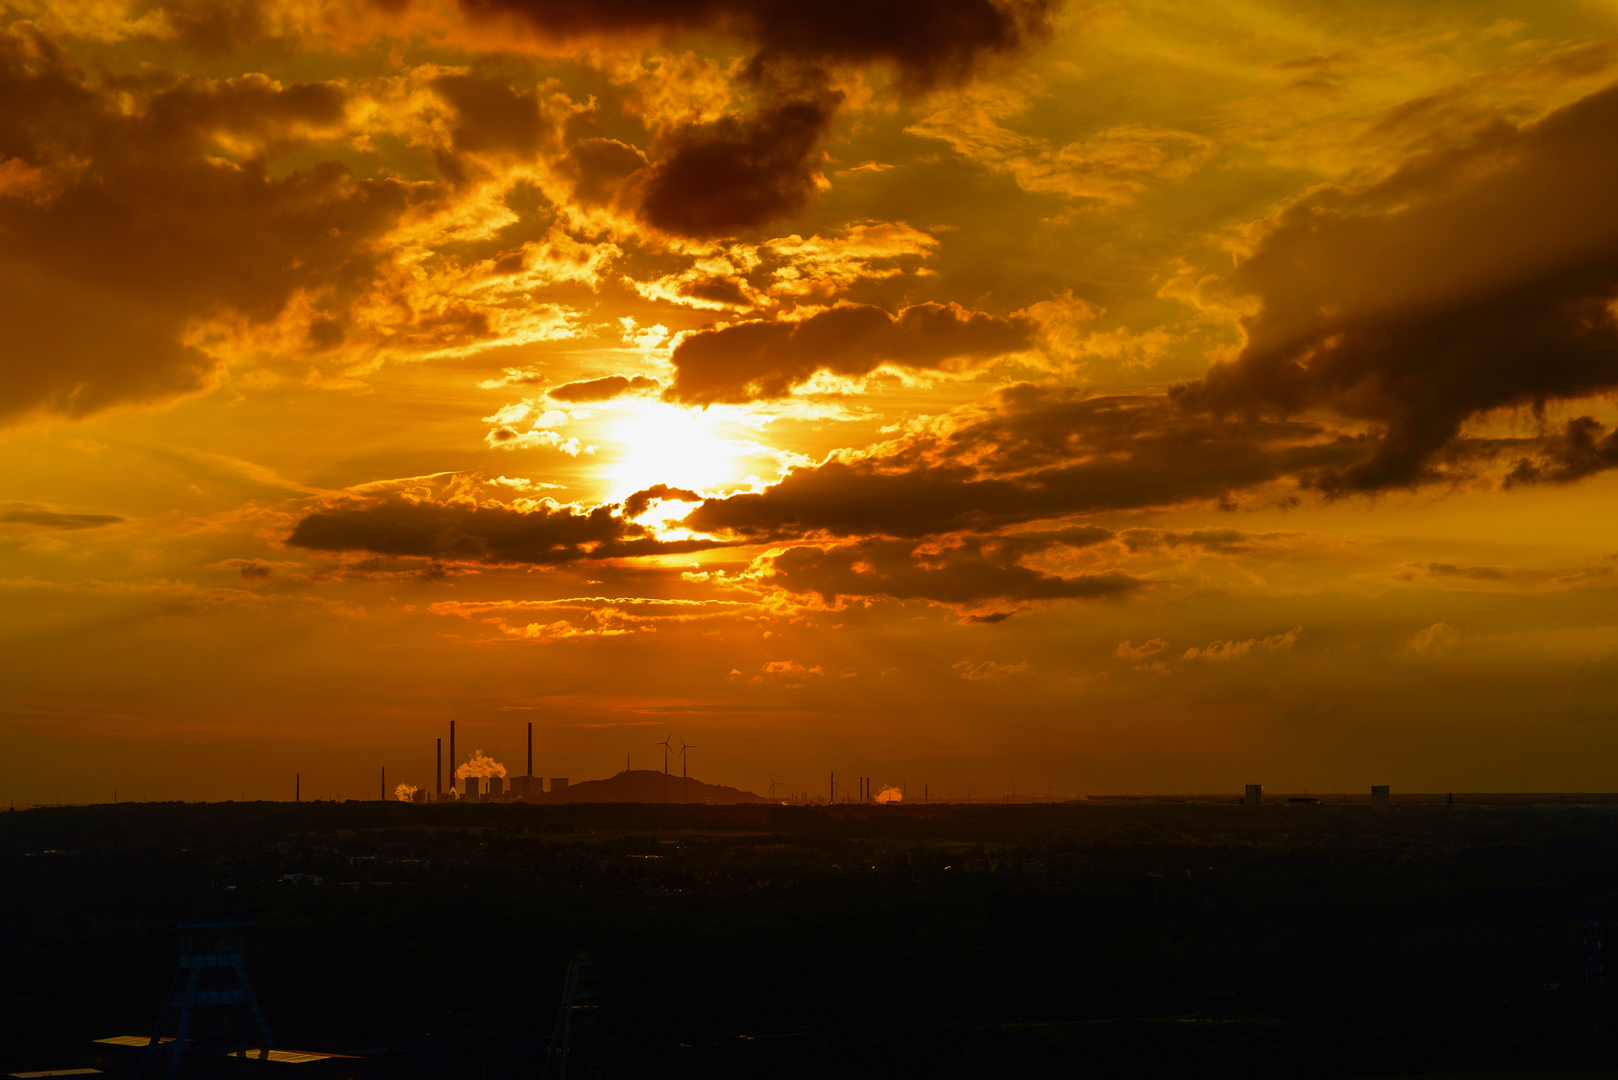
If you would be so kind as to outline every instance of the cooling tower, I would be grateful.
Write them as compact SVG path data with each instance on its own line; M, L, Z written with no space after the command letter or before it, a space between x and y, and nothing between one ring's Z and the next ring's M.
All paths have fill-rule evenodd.
M487 781L487 794L490 802L501 798L503 794L504 778L496 776L490 776Z

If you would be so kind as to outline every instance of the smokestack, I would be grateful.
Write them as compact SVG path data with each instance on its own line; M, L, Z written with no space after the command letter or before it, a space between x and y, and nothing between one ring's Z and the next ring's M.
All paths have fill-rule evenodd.
M443 775L442 753L443 749L441 737L436 740L435 788L435 799L441 800L443 793L442 781Z
M496 776L490 776L488 779L488 797L491 802L500 798L503 792L503 778Z
M532 722L528 722L527 727L527 767L525 775L529 776L533 776L533 743Z
M472 776L463 777L463 789L465 798L473 800L477 799L479 794L479 778Z

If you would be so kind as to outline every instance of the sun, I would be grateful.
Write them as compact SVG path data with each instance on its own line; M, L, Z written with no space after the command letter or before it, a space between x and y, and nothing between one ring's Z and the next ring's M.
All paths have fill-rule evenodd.
M607 435L616 457L606 470L612 499L618 500L657 484L706 491L736 484L745 477L743 447L720 432L724 422L711 411L692 409L656 401L638 402L624 410Z

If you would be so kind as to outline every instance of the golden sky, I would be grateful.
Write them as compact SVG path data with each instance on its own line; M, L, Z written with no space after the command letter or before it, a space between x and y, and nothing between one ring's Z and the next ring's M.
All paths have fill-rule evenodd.
M825 791L827 772L957 794L1276 790L1611 790L1618 733L1618 7L1609 2L1445 3L667 0L0 0L0 736L0 799L288 797L295 770L308 796L372 797L378 776L431 785L433 741L456 719L460 757L482 748L521 773L525 724L534 723L537 773L581 779L656 765L667 732L689 740L694 775L755 790Z

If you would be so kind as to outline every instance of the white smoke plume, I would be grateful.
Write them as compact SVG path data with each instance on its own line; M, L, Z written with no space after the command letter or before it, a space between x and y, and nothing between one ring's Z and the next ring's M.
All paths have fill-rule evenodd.
M396 786L394 793L397 800L404 802L411 802L418 789L417 786L405 783L401 783Z
M454 769L456 779L463 779L469 776L483 778L495 776L502 777L507 776L507 770L505 766L489 757L480 750L474 750L471 759Z

